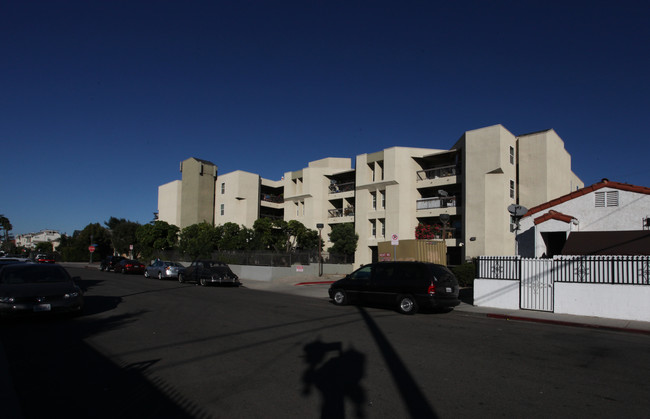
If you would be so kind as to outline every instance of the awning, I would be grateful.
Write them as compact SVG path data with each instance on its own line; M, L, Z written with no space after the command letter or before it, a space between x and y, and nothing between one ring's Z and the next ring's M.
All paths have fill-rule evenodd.
M650 231L646 230L638 231L605 231L583 232L573 232L569 235L562 251L562 255L650 255Z

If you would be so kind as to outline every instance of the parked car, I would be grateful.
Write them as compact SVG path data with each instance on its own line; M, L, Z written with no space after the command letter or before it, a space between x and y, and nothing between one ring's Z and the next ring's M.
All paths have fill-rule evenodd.
M125 259L124 257L120 256L107 256L100 264L100 271L109 271L114 270L115 265Z
M176 262L156 260L150 265L146 267L144 272L144 276L148 278L152 277L157 278L161 280L165 278L177 278L179 273L185 270L184 266Z
M145 271L145 265L135 260L128 259L124 259L117 263L113 269L115 271L113 272L125 274L129 273L136 274L143 274Z
M83 292L75 282L78 278L72 278L64 268L56 264L12 263L12 264L4 265L0 271L0 315L8 315L26 313L71 312L81 312L83 308Z
M220 284L236 286L241 285L239 279L226 264L220 262L200 260L201 261L195 261L182 272L178 273L178 278L179 282L193 281L203 286L211 284Z
M1 267L8 264L21 263L26 263L33 262L29 259L13 257L3 257L1 258L0 259L0 267Z
M35 258L35 262L40 263L55 263L55 259L52 257L46 254L38 254Z
M331 284L328 292L335 305L344 305L348 303L393 306L397 308L402 314L414 314L420 307L435 308L451 308L460 305L458 281L452 272L445 266L431 263L419 262L379 262L361 267L344 278Z

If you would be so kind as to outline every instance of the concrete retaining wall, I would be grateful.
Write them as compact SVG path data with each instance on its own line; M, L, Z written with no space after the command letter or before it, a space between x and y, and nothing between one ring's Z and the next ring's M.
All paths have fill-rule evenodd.
M250 266L248 265L229 265L233 272L242 279L248 279L264 281L270 281L281 278L294 277L299 280L303 278L310 281L319 276L318 268L318 264L311 264L309 265L296 265L289 267ZM340 275L341 277L353 271L353 264L323 264L323 275Z

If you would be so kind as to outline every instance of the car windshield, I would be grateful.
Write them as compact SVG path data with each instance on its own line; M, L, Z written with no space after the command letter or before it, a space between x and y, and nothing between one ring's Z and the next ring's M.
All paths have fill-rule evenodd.
M0 283L9 284L49 283L69 281L69 278L63 270L63 269L55 267L45 267L29 265L10 265L1 271Z

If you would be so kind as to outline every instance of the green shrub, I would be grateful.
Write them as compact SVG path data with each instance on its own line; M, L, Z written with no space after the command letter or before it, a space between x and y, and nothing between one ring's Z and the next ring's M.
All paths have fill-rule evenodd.
M457 278L459 283L460 287L472 287L475 276L475 264L472 262L468 262L461 265L455 266L450 268Z

